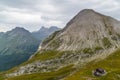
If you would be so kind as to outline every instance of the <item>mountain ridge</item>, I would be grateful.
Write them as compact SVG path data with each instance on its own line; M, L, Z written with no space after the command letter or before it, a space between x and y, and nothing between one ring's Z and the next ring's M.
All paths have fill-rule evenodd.
M47 31L46 30L46 29L51 32L49 32L45 35L42 36L44 37L37 36L40 38L38 39L34 36L33 35L32 33L22 27L15 27L15 28L9 31L3 33L2 31L0 34L0 43L1 41L0 46L0 68L1 72L3 70L7 70L22 63L23 62L29 59L30 56L34 54L37 51L39 44L42 42L38 40L41 39L42 40L51 34L53 32L59 28L55 27L52 27L47 29L48 28L44 28L44 31L43 29L39 31L41 33L39 34L38 32L38 36L39 35L45 34L41 32ZM13 58L8 61L5 60L11 58L9 57ZM16 61L18 62L13 62ZM7 67L4 67L5 66Z
M47 28L43 26L37 31L32 32L32 35L36 38L41 42L43 40L47 37L50 35L48 34L52 34L55 30L56 31L61 29L56 26L52 26L48 28Z
M61 31L59 33L61 32L61 34L59 34L59 36L57 35L59 37L63 35L67 35L62 39L60 40L63 41L64 39L64 42L66 38L66 40L69 38L69 41L66 41L66 42L70 42L70 38L70 37L74 37L73 40L75 40L76 39L77 41L77 37L84 42L84 40L87 41L92 41L92 40L86 40L88 39L86 38L91 39L97 38L97 36L100 38L106 37L110 34L108 33L114 34L114 33L114 32L118 32L117 33L115 33L115 35L118 33L119 35L119 31L117 30L120 30L119 28L115 26L116 27L110 27L115 25L117 24L110 24L110 22L112 22L110 17L105 16L101 16L101 14L99 14L92 10L92 11L90 10L86 11L88 10L84 10L79 13L78 14L76 19L75 17L69 22L67 23L69 24L71 23L70 27L69 25L65 25L67 26ZM67 48L67 44L65 44L61 45L64 46L66 45L66 49ZM79 34L75 36L73 36L71 35L74 34ZM59 48L58 47L58 51L60 48L62 51L63 47ZM73 22L75 19L75 21L72 25L71 21ZM71 49L74 49L74 47L71 47ZM83 13L87 13L85 14L83 16ZM94 44L95 40L93 40L93 41ZM87 47L89 44L89 42L88 43ZM80 14L80 16L79 15L78 17L78 15ZM103 26L105 27L100 27ZM96 35L93 34L95 33ZM94 38L89 38L92 37ZM50 44L49 42L48 45ZM69 47L68 49L70 50ZM81 18L78 18L79 17L80 17ZM109 37L111 37L110 35ZM65 37L69 37L67 38ZM43 44L44 45L44 41ZM44 46L42 47L44 48ZM82 14L82 17L81 15ZM94 23L95 22L97 23ZM67 29L68 28L70 29ZM93 36L90 36L91 35ZM102 47L102 44L101 45Z
M106 59L109 55L114 54L113 52L118 49L119 49L120 41L120 30L119 25L120 27L120 22L110 17L103 15L92 10L86 9L80 12L72 19L68 23L64 29L60 30L55 32L43 41L35 55L29 60L25 63L20 66L16 69L9 73L5 75L9 78L9 77L13 77L14 78L10 78L14 80L20 78L19 75L24 77L20 79L26 79L31 78L34 76L38 77L37 78L34 77L35 80L37 79L46 80L48 79L57 80L63 79L77 71L81 69L85 66L93 61L97 61L96 62ZM39 73L42 74L44 75L44 77L44 78L39 77L40 76ZM63 73L60 73L59 70L61 71L61 68ZM69 73L66 72L67 69ZM45 74L47 73L48 73L47 76ZM79 77L78 80L80 80ZM65 68L67 67L68 69ZM26 74L27 76L24 75Z
M1 41L0 46L0 69L1 71L10 69L11 68L19 64L20 64L28 59L37 49L39 45L39 41L32 36L30 32L24 29L25 28L15 27L17 28L10 30L12 31L7 31L7 32L2 34L0 38L0 43Z

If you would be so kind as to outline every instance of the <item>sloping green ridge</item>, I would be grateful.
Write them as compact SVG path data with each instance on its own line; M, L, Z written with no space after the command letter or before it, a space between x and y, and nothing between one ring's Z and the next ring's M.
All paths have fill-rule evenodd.
M57 80L62 78L70 74L70 72L74 70L72 63L71 65L69 65L60 69L60 70L52 72L45 73L41 73L27 74L23 75L10 78L6 79L9 80Z
M24 75L15 77L7 79L8 80L58 80L58 78L62 78L62 77L69 76L65 79L66 80L85 80L89 79L94 80L120 80L120 49L119 49L113 53L107 57L107 58L100 61L96 60L93 61L89 63L78 71L72 75L70 76L67 75L71 74L69 73L72 72L74 68L73 69L73 65L69 65L60 69L60 70L54 72L44 73L42 73L28 74ZM96 69L97 68L102 68L106 70L107 74L104 76L100 77L96 77L92 75L92 71ZM51 56L57 56L55 55L50 56L52 57L48 56L51 58L54 58ZM3 78L0 78L0 80L3 80ZM3 75L2 73L1 77Z
M33 58L15 67L5 72L6 73L8 74L13 72L18 69L20 69L18 68L27 64L29 64L33 62L41 60L39 61L43 61L56 58L59 57L65 53L63 52L56 51L54 50L50 50L48 51L40 52L36 52Z
M87 65L78 71L74 74L66 78L65 80L120 80L120 49L116 51L106 58L106 59L96 62L96 60L87 64ZM100 77L96 77L92 75L92 71L96 69L97 68L102 68L106 70L107 72L108 73L104 76Z
M59 79L57 78L63 77L69 75L70 72L76 69L72 66L75 66L72 64L67 66L66 66L57 71L46 73L41 73L29 74L28 76L28 74L12 78L9 79L12 80L48 80L52 78L52 80ZM20 68L18 67L20 67L33 62L36 61L40 60L43 61L56 58L59 57L64 54L64 52L54 51L56 50L53 50L49 51L45 51L41 53L41 54L37 52L35 56L31 59L18 66L11 69L5 72L0 74L0 80L4 80L5 74L8 74L13 72L18 69Z

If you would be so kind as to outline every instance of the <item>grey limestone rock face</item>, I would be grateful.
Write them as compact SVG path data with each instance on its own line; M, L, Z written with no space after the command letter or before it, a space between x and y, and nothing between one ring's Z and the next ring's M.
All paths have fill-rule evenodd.
M44 49L48 49L46 50L52 49L56 49L62 51L70 50L74 51L77 50L81 50L87 48L96 49L94 48L99 47L105 49L109 47L118 47L120 42L119 43L120 35L119 37L120 29L120 22L110 17L103 15L92 10L87 9L83 10L79 13L69 22L68 23L64 29L55 34L53 34L54 36L54 38L48 41L46 45L44 45L44 40L41 46L43 50Z

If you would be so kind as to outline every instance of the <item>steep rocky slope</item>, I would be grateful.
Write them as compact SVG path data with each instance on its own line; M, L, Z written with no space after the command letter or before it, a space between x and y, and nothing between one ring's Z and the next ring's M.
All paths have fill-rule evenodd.
M5 75L8 77L10 77L17 76L19 77L15 77L15 80L20 78L23 79L25 78L26 80L31 78L37 76L37 79L35 77L33 80L41 79L42 80L58 80L64 77L77 71L90 62L95 60L98 61L99 61L106 58L107 57L112 53L119 48L120 42L120 30L119 25L120 27L120 22L108 16L103 15L94 11L89 9L86 9L81 11L71 20L70 21L63 30L61 30L57 31L43 41L35 55L28 61L17 68L13 69L15 70L10 71ZM39 77L37 73L41 73L41 75L46 73L47 76L43 78ZM69 73L66 72L66 67L71 66L69 65L73 65L67 69L70 71L68 71ZM58 71L62 69L63 70L62 73ZM21 75L21 77L18 76L19 75ZM12 78L12 80L14 80L14 78ZM56 74L60 73L59 75ZM62 74L64 73L66 73L66 74ZM50 76L51 73L51 78Z
M56 49L61 51L72 50L72 51L85 49L86 48L95 49L93 48L99 47L104 49L110 47L117 47L119 43L119 30L120 22L110 17L106 16L103 15L96 12L92 10L84 10L79 13L67 24L65 28L54 35L53 36L51 41L49 37L48 40L44 41L41 46L42 46L42 49L48 49L48 50L52 49ZM60 44L55 44L55 42L58 43ZM103 42L106 41L107 41L107 43Z

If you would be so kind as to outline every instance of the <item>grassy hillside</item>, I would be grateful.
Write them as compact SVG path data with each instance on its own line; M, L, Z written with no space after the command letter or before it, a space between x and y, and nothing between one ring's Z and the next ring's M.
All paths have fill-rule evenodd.
M20 67L33 62L36 61L40 60L43 61L56 58L62 55L64 52L55 51L54 49L54 51L52 50L50 51L45 51L41 54L39 54L39 52L36 53L33 58L15 67L5 72L5 73L9 74L7 73L11 73L18 69L20 68L18 67Z
M88 64L84 67L76 72L76 73L72 75L67 77L65 80L120 80L120 50L118 50L116 51L108 57L105 59L98 62L96 62L96 60ZM108 73L104 76L100 77L96 77L92 75L92 71L96 69L97 68L102 68L106 70L107 72Z
M64 79L67 80L119 80L120 78L120 49L116 51L105 59L100 61L96 60L93 61L89 63L85 66L79 70L77 70L74 74L73 73L70 77L69 74L76 70L73 66L74 65L69 65L60 69L57 71L45 73L41 73L29 74L19 76L10 78L6 80L57 80L66 76L68 76ZM97 77L93 76L92 71L96 69L97 68L101 68L105 69L107 73L106 75L101 77ZM56 55L53 53L52 56L50 56L47 54L41 57L39 56L40 54L39 55L35 55L37 60L38 58L42 60L46 60L47 59L43 57L45 56L51 59L51 58L55 58L54 57L59 55ZM6 73L8 73L12 72L12 70L11 70ZM2 77L0 79L1 80L5 79ZM49 53L53 52L51 50L50 52L47 53ZM34 61L35 59L31 60ZM2 75L4 74L0 75L2 76Z
M15 77L7 79L8 80L57 80L62 78L70 74L70 72L74 70L72 63L71 65L69 65L60 69L60 70L54 72L42 73L28 74Z
M42 61L43 61L56 58L62 55L64 52L61 52L53 50L48 50L50 51L45 51L41 53L37 52L35 53L34 57L20 65L21 66L31 63L35 61L41 60Z

